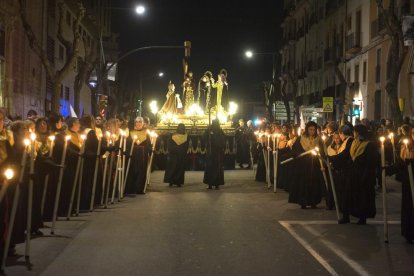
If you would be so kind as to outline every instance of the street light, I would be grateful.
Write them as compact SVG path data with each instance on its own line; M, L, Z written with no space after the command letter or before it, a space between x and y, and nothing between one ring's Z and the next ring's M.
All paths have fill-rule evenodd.
M143 5L139 5L137 6L136 6L135 10L137 14L141 15L145 13L146 10L144 6Z
M163 77L164 75L164 73L163 72L159 72L158 75L159 77Z
M245 55L247 58L251 58L253 56L253 52L251 50L247 50L245 53Z

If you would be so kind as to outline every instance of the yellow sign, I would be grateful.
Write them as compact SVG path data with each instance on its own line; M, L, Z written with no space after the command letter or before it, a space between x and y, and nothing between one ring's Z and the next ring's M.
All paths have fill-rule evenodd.
M323 112L333 112L334 102L334 101L333 97L323 97L323 104L322 109L323 107Z

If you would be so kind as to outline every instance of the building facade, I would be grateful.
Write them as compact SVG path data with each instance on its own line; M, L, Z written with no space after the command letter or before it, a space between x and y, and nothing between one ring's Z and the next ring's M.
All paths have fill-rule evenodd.
M296 104L306 110L314 108L321 118L338 119L343 111L348 116L348 120L354 120L358 118L367 118L371 120L378 120L390 116L389 104L385 89L387 78L387 62L390 39L385 33L385 26L383 22L378 16L379 12L375 0L284 0L284 18L282 26L284 41L281 51L282 59L282 80L287 82L286 89L296 97ZM412 46L409 46L409 53L400 74L399 89L399 94L401 105L404 109L404 115L412 116L414 108L414 103L412 95L413 81L409 71ZM396 0L396 13L400 16L413 12L413 0L404 1ZM320 113L324 97L334 97L333 113ZM387 7L387 1L383 4Z

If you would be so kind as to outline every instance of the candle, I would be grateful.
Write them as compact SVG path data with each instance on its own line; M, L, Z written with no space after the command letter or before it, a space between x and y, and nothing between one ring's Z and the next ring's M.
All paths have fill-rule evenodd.
M382 184L383 204L383 214L384 220L383 218L384 224L384 239L387 244L388 242L388 230L387 211L386 191L386 183L385 170L383 168L382 172ZM384 145L385 137L380 137L381 145L381 164L382 168L386 167L385 166L385 154Z
M392 145L393 155L393 161L395 164L396 160L396 153L394 139L394 133L391 132L388 137L389 137L390 140Z
M99 160L101 148L102 136L104 135L100 134L97 136L98 140L98 145L96 154L96 158L94 171L94 175L93 182L91 199L90 206L90 211L93 211L93 207L95 196L96 184L98 171L99 165Z
M49 174L47 174L44 181L44 185L42 198L41 205L41 215L43 216L45 202L46 198L46 194L48 186L49 178ZM53 154L54 145L55 137L56 136L52 135L48 137L48 138L50 142L49 158L51 158Z
M31 142L30 155L29 181L28 188L28 195L27 216L26 234L25 253L25 257L28 258L30 257L31 241L31 226L32 222L33 188L34 166L35 158L36 136L35 132L31 132L30 135Z
M301 128L299 127L297 131L299 137L301 134Z

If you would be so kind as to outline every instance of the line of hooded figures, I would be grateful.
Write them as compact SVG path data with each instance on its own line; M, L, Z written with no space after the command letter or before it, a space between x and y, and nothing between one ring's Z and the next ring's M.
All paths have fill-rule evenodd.
M15 244L24 243L26 264L30 270L31 237L45 235L40 230L48 221L51 237L59 231L56 224L57 219L68 220L84 212L92 212L96 207L106 208L111 204L122 200L125 195L145 194L150 181L152 163L158 134L150 129L149 120L138 116L129 128L124 120L110 119L104 123L102 117L84 116L80 119L71 116L65 119L61 115L52 114L48 117L32 117L27 120L10 121L0 110L0 217L1 271L5 273L7 258L16 255ZM204 138L208 145L204 181L211 190L214 185L217 190L224 183L223 154L225 135L216 119L205 132ZM189 144L184 124L179 124L176 133L170 135L168 144L169 156L164 181L170 185L181 186L184 182L185 160Z
M357 218L357 224L365 225L368 218L374 218L376 214L376 194L382 194L382 206L384 222L384 240L388 243L388 216L387 209L386 176L395 175L395 179L402 184L401 221L401 233L408 243L413 243L414 237L414 182L413 178L414 156L414 128L408 123L402 125L395 130L388 120L377 126L365 119L354 125L346 122L340 126L334 122L328 122L321 126L309 121L303 129L298 126L285 125L281 126L276 124L264 125L259 129L255 130L250 120L245 127L243 119L240 123L240 127L236 129L237 151L237 161L240 167L246 166L253 169L254 176L256 181L267 183L268 188L273 188L275 193L278 189L282 189L289 193L288 202L300 205L300 209L315 209L324 199L326 209L335 211L339 224L347 224L351 222L351 217ZM251 165L257 162L257 166Z
M49 222L51 236L60 230L55 226L58 219L69 220L83 212L89 212L98 207L107 208L127 195L144 194L150 182L152 162L158 134L150 130L149 123L139 116L128 129L127 123L111 118L103 124L102 117L84 116L80 119L71 117L64 120L61 115L52 114L47 118L42 117L11 122L0 110L0 215L1 270L5 268L7 257L15 255L15 244L24 243L26 262L30 269L31 237L42 234L39 229ZM401 227L403 236L411 243L414 238L413 178L414 142L414 132L409 124L402 125L394 136L392 127L385 125L374 129L369 123L353 125L346 123L339 127L333 121L321 127L311 121L302 129L295 126L275 124L255 130L250 120L245 126L242 119L234 134L237 144L236 160L241 168L245 165L253 170L255 180L267 183L268 188L283 189L289 193L289 202L297 204L303 209L314 208L325 198L327 210L335 210L340 224L350 223L351 216L358 218L358 224L366 224L368 218L373 218L376 214L375 198L377 186L386 190L386 175L396 174L396 179L402 183ZM214 120L211 126L204 132L203 139L206 146L206 158L203 182L208 185L208 189L217 188L224 184L223 162L226 139L218 121ZM170 186L184 184L185 160L189 146L189 139L184 125L180 124L168 140L168 161L163 181ZM388 242L387 203L386 191L383 197L384 237Z

